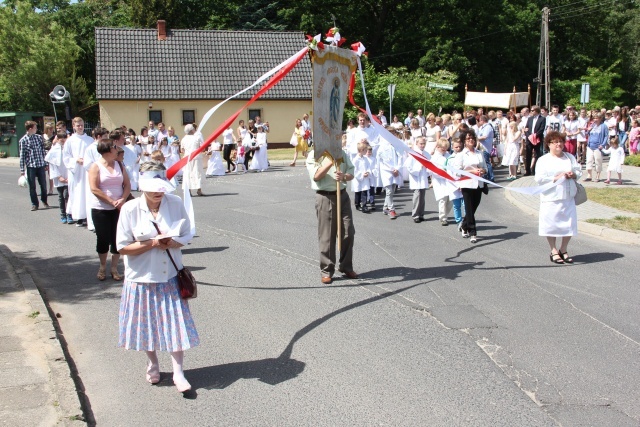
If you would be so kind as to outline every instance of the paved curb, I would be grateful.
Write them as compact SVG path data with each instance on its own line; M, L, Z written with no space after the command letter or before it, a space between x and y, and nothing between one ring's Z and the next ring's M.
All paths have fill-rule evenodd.
M29 272L23 266L19 259L14 256L7 246L0 244L0 256L3 256L11 267L8 273L16 282L16 287L23 289L33 310L49 314L48 316L38 316L36 323L36 328L45 352L50 374L50 382L58 404L57 409L59 416L59 425L68 426L78 426L87 424L80 420L84 418L75 384L71 374L70 368L58 337L54 323L50 316L50 312Z
M599 225L593 224L583 221L578 221L578 231L581 233L587 234L610 241L620 243L635 245L640 245L640 235L620 230L610 228ZM505 190L504 193L506 199L512 204L529 215L538 217L539 211L523 204L515 198L513 196L509 190ZM507 185L511 186L512 184Z

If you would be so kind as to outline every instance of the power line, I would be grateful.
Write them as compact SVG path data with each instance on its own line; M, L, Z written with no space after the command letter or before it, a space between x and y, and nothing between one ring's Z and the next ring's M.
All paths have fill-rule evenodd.
M598 9L593 9L582 13L570 14L561 15L560 17L553 18L549 21L553 22L577 17L589 14L594 12L598 12L602 11ZM624 3L620 3L620 6L623 6L627 4L633 3L636 1L634 0L628 0L628 1Z
M551 13L551 16L561 17L562 16L569 15L587 10L593 9L597 9L603 6L610 6L617 2L619 0L609 0L611 1L606 1L592 5L574 9L569 11L563 11L559 14L555 14Z

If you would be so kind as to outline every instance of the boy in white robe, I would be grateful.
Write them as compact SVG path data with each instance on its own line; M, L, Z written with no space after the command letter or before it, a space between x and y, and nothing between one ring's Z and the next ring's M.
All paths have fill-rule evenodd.
M86 201L87 174L83 166L85 151L88 146L93 142L92 138L84 133L84 122L82 118L77 117L72 120L74 133L68 138L62 150L63 156L63 161L68 172L68 181L69 197L67 205L67 213L71 215L72 219L70 223L76 222L76 225L81 226L85 225L87 216Z
M447 218L452 208L452 202L450 198L451 193L455 192L457 188L452 182L436 174L432 174L432 182L435 198L438 203L439 220L443 226L448 225L448 219ZM446 167L448 157L450 156L448 152L450 145L446 138L440 138L437 142L435 150L431 160L435 165L444 170Z
M353 160L354 170L354 178L351 182L351 188L355 195L354 200L356 209L365 213L369 213L369 208L367 205L367 198L369 187L369 177L371 174L369 159L365 156L368 146L367 141L363 139L358 144L358 153Z
M384 139L380 139L380 143L376 157L380 173L380 177L385 191L385 199L383 207L383 214L388 215L394 221L397 217L394 204L394 195L397 188L401 187L403 183L400 171L401 166L399 155L390 143ZM376 147L372 147L374 155L376 152Z
M50 177L53 181L54 186L58 192L58 196L61 219L61 224L67 224L71 216L66 213L66 207L69 195L68 190L68 173L64 163L62 160L62 149L67 139L67 135L66 132L58 132L52 147L46 155L45 160L48 164Z
M84 158L83 167L86 172L88 181L88 173L91 165L100 159L103 156L97 152L97 146L98 142L107 136L107 130L98 126L92 133L94 141L86 148ZM86 193L86 209L87 213L91 213L92 204L94 200L92 196L93 194L91 190L90 185L86 185L85 189ZM93 222L92 215L88 214L86 220L86 226L89 231L94 231L95 229Z
M379 177L379 171L376 159L373 153L373 148L368 144L367 149L366 157L369 161L369 164L371 173L369 176L369 188L368 192L367 201L369 204L369 209L374 212L375 208L375 191L376 187L382 187Z
M409 173L409 188L413 190L412 209L412 217L415 223L419 223L424 221L425 197L426 191L429 187L429 171L418 161L413 156L409 156L405 162L405 166ZM426 139L423 135L416 138L414 145L414 150L423 155L429 160L431 156L425 151L426 143Z

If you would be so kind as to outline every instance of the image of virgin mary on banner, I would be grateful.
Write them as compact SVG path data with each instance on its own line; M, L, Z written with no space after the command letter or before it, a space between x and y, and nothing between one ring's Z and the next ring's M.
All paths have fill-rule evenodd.
M319 159L324 153L328 153L334 160L342 157L341 141L343 132L342 125L345 104L351 75L357 66L356 53L350 50L325 45L325 48L314 52L312 58L313 82L313 116L312 123L313 127L314 149L315 160Z

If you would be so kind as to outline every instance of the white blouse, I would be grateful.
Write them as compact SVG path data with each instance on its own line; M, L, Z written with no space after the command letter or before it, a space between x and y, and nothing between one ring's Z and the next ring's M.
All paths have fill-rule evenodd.
M543 185L553 181L554 177L562 172L569 172L573 171L576 175L576 179L567 179L562 184L555 186L540 194L540 198L541 202L546 202L562 200L575 197L577 190L576 181L582 174L581 169L581 165L577 163L575 157L569 153L564 153L563 157L557 157L549 153L542 156L536 163L535 180L539 185Z
M190 231L190 221L181 199L177 195L165 194L160 204L158 213L155 219L149 209L144 195L124 204L121 210L118 223L116 241L118 251L132 243L148 240L158 235L153 223L157 223L161 232L166 233L172 230L179 230L179 235L171 238L183 245L188 244L193 237ZM170 279L176 276L177 272L165 251L155 248L138 255L124 255L125 275L127 280L138 283L165 283ZM168 249L179 269L183 268L181 250L177 248Z
M481 168L486 170L487 166L484 159L484 155L480 151L476 150L472 152L466 148L463 151L455 156L453 162L453 167L460 170L467 170ZM482 182L475 179L467 179L456 182L459 188L482 188L485 184Z

